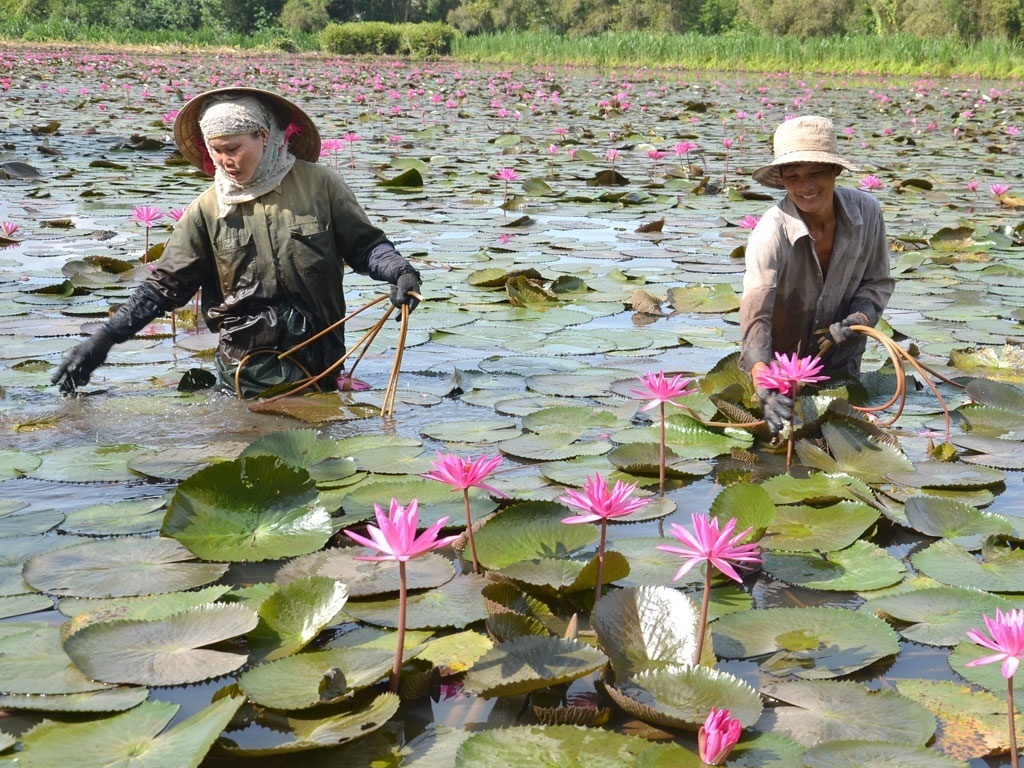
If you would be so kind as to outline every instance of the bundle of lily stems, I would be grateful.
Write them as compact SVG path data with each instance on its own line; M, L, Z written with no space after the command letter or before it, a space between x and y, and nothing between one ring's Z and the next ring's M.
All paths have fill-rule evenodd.
M391 305L379 320L375 322L357 342L348 349L344 355L323 371L315 375L311 374L295 360L290 360L306 374L306 378L299 380L288 390L264 400L264 405L296 394L315 385L320 381L342 369L350 357L358 350L360 354L348 372L348 378L352 379L355 370L379 332L397 307ZM255 356L273 354L280 360L288 359L298 351L337 329L354 317L389 298L387 293L374 299L316 334L285 351L263 350L251 353L241 360L236 368L234 381L237 396L242 399L240 377L245 364ZM381 416L391 417L393 413L402 361L408 331L410 311L408 305L401 305L400 326L394 360L388 384L382 401ZM419 302L425 300L418 294L412 293Z

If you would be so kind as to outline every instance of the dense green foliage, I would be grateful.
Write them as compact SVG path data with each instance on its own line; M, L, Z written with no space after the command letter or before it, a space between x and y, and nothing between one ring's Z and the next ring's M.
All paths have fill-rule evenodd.
M321 49L337 55L387 55L434 56L450 53L456 33L454 28L439 22L396 24L381 22L353 22L342 24L330 23L320 32Z
M142 31L215 29L224 32L247 34L277 28L312 33L324 29L328 23L379 22L398 24L410 22L447 22L465 34L542 31L571 36L592 36L608 32L651 31L679 34L691 33L712 34L733 31L757 31L775 36L812 37L843 35L907 35L930 38L953 38L965 41L992 40L1020 40L1024 26L1024 0L819 0L808 14L806 0L286 0L200 0L196 4L165 0L0 0L0 16L5 34L15 36L28 25L73 23L88 26L112 26Z

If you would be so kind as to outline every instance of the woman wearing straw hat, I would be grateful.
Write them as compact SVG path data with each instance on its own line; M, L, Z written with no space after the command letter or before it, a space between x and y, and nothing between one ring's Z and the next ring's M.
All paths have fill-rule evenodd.
M67 353L52 381L67 393L86 383L114 344L125 341L158 316L189 301L201 289L203 315L208 327L220 335L215 362L221 383L248 397L326 370L344 354L345 344L341 326L283 360L274 355L263 355L241 369L240 364L256 350L287 350L345 317L343 278L344 265L391 285L391 302L412 309L419 303L420 275L368 218L339 174L318 163L321 143L317 129L307 114L287 99L261 89L237 87L213 90L194 97L180 111L173 126L176 143L186 160L213 176L213 184L188 206L147 279L98 331Z
M858 376L867 338L851 329L855 325L875 325L893 292L888 245L881 208L873 196L860 190L835 186L842 169L857 170L850 162L840 156L832 122L821 116L799 116L781 123L773 137L774 161L751 174L761 184L786 191L785 197L765 213L751 233L746 249L740 316L742 338L740 367L751 373L769 428L776 434L789 419L792 401L778 392L757 387L757 375L779 353L805 355L822 353L825 373L834 379Z

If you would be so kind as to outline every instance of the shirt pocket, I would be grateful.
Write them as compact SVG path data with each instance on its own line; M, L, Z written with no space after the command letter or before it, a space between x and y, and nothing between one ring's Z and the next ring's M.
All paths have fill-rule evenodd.
M335 254L333 235L328 226L321 223L315 216L296 217L289 230L288 252L295 271L303 281L321 279L336 271L338 260Z
M259 278L257 266L255 242L249 232L233 230L214 242L214 256L225 305L236 304L240 301L256 293L259 287Z

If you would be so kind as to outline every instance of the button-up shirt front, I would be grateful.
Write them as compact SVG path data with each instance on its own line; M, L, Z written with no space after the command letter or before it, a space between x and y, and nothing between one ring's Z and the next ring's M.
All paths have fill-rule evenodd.
M827 275L822 272L807 225L788 196L767 212L751 233L745 252L745 268L740 313L742 340L740 367L748 372L756 362L771 362L776 352L804 356L818 353L814 332L857 312L864 312L871 326L877 322L893 291L894 281L890 274L890 260L883 216L876 198L860 190L838 187L834 190L836 228ZM860 336L855 342L834 349L822 360L830 376L858 376L867 338Z

